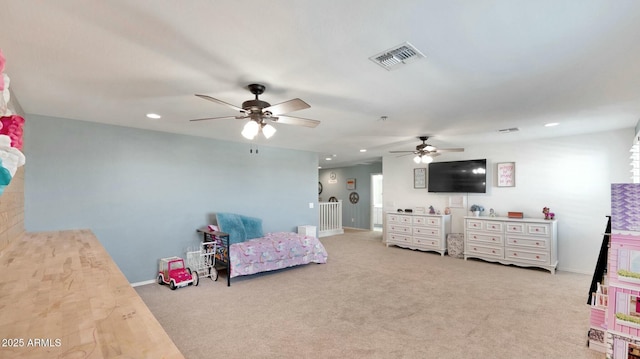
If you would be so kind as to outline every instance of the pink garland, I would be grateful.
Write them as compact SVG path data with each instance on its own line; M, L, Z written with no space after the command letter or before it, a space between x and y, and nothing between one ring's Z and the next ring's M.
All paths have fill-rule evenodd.
M25 121L24 118L18 115L12 115L8 116L0 117L0 135L6 135L10 137L11 141L11 146L21 150L23 142L23 125Z

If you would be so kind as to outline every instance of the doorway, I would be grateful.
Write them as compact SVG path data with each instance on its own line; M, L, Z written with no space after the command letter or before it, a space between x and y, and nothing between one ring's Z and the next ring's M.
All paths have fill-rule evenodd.
M371 174L371 199L372 197L371 206L371 230L376 231L383 231L383 174Z

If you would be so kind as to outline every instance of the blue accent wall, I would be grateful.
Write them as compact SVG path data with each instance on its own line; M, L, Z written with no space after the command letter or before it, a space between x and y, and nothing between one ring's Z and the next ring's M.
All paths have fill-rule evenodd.
M195 230L211 223L215 212L232 212L262 218L265 232L296 231L298 225L318 225L317 201L318 161L316 153L259 146L259 154L249 154L249 144L231 142L66 119L27 114L24 135L24 151L28 159L25 169L25 229L29 232L87 228L92 230L131 283L156 278L158 258L172 256L185 257L185 250L201 241ZM311 201L315 204L313 209L308 208Z
M357 228L362 229L371 229L371 209L372 205L371 192L371 174L382 174L382 163L374 163L367 165L358 165L354 166L319 170L319 181L323 186L323 191L319 196L322 202L327 202L332 196L342 201L343 213L343 227ZM346 185L347 179L356 179L356 190L347 190ZM359 197L358 203L351 203L349 197L351 192L356 192ZM330 175L332 172L336 174L336 182L331 184Z

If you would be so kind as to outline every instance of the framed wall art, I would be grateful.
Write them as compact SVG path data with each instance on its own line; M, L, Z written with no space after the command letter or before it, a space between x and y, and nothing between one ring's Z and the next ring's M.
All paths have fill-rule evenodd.
M515 187L515 162L506 162L502 163L497 163L497 173L498 179L497 183L498 187Z
M356 179L354 178L349 178L351 179L347 179L346 183L347 189L348 190L355 190L356 188Z
M415 168L414 171L414 175L413 179L414 183L414 188L417 189L422 189L426 188L426 168Z

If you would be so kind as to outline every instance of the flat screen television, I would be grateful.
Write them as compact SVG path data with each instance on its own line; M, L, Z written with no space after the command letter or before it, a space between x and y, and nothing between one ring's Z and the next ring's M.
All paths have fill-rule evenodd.
M428 165L428 192L468 193L486 193L486 159L478 159L474 160L455 161L445 162L433 162Z

